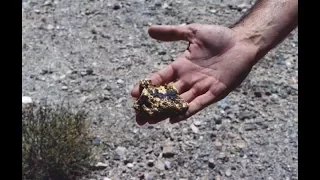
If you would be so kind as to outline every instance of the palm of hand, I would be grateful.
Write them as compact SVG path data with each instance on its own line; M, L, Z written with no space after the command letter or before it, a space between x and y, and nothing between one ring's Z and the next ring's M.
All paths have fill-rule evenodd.
M252 58L249 53L247 54L244 46L238 44L233 31L228 28L220 26L194 24L190 25L174 27L168 26L153 27L148 30L151 37L164 41L183 40L189 41L188 49L183 53L172 63L165 68L156 73L151 76L152 83L160 84L167 83L177 79L174 84L183 98L189 103L189 109L185 115L178 117L171 118L169 122L174 123L186 119L211 104L223 98L238 85L240 84L250 71L251 67L245 60ZM137 117L138 124L144 124L148 122L152 124L168 118L166 117L147 118ZM137 86L132 91L132 96L136 97L140 94Z

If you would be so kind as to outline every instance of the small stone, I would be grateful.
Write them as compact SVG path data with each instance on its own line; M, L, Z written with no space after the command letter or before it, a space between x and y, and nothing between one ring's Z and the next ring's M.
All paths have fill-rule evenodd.
M39 9L35 9L34 12L38 14L40 13L40 10Z
M106 168L108 165L104 163L100 162L99 161L96 165L96 167L101 168Z
M58 78L61 80L65 79L66 75L62 75Z
M149 160L148 159L147 164L149 167L153 167L154 165L154 161L153 160Z
M68 87L66 86L62 86L62 88L60 89L64 90L68 90Z
M117 82L119 84L123 84L124 82L124 80L120 79L118 79Z
M262 98L262 93L260 92L254 92L254 94L255 96L260 98L261 96Z
M197 133L195 134L199 133L199 129L193 124L191 124L190 127L194 133Z
M78 94L82 92L78 89L77 89L73 91L75 92L73 93L77 93Z
M158 54L161 55L165 55L166 53L166 51L159 51Z
M163 147L163 149L162 154L163 152L162 156L165 158L170 158L174 156L175 155L173 146L169 145L167 145Z
M210 13L215 14L217 11L218 10L212 9L211 8Z
M164 3L162 7L164 9L168 8L169 7L168 3Z
M86 70L86 72L88 75L92 75L93 73L93 69L90 68Z
M215 178L215 180L221 180L220 175L216 175Z
M22 99L22 104L31 104L33 102L31 97L27 96L23 96Z
M221 124L222 123L222 119L220 118L216 119L215 120L216 125L217 124Z
M255 125L250 123L251 124L245 124L244 130L245 129L246 131L250 131L258 129L257 128Z
M172 59L169 55L166 55L162 56L162 61L165 61L166 62L171 60Z
M116 153L117 154L121 156L124 156L126 152L127 149L124 147L121 146L117 147L115 151Z
M222 152L220 154L219 152L218 159L223 159L227 156Z
M147 154L151 153L152 151L153 153L153 150L150 146L146 151Z
M156 176L152 173L146 173L144 176L145 180L154 180L154 176Z
M155 167L160 170L165 170L165 166L163 162L159 160L158 159L155 163Z
M114 10L117 10L121 8L122 7L118 4L115 4L113 7Z
M112 180L110 178L104 177L103 180Z
M227 169L225 173L226 176L229 177L231 176L231 170L229 169Z
M133 168L135 166L131 163L128 163L127 166L129 168Z
M100 145L101 141L101 140L99 136L95 136L97 137L94 137L93 144L96 145Z
M246 119L250 119L251 115L251 113L247 111L243 111L245 112L240 112L238 116L241 121L242 119L242 121Z
M121 157L120 156L120 155L115 153L113 157L113 159L118 161L118 159L119 161Z
M154 6L160 7L162 5L160 4L162 3L158 2L154 4L156 5Z
M270 97L271 101L275 101L274 102L278 101L279 97L277 94L272 94Z
M218 150L221 150L222 146L222 143L218 141L216 141L215 140L214 145Z
M236 142L235 145L237 148L242 149L246 147L246 143L242 140L240 140Z
M171 162L167 161L165 161L164 164L165 164L165 168L166 170L171 169Z
M199 120L196 120L192 123L196 126L199 126L203 123Z
M50 24L47 26L48 31L49 30L55 29L54 28L54 26Z
M208 160L208 164L209 168L212 168L212 170L215 166L214 160L215 159L211 158Z

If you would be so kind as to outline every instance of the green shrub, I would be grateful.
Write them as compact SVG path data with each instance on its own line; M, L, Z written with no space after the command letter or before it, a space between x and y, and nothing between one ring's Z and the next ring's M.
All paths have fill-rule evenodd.
M93 150L92 137L87 124L87 113L82 111L72 112L69 107L61 106L49 107L48 104L40 107L30 106L22 109L22 169L23 167L22 179L43 180L56 180L75 179L88 173L93 159Z

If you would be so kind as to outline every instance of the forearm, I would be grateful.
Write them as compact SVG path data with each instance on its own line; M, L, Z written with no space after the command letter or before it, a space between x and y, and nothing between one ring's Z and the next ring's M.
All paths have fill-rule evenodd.
M256 55L253 61L254 64L265 55L269 51L285 39L292 30L297 27L298 23L298 0L258 0L258 2L253 6L248 14L242 18L239 22L235 24L232 28L236 33L239 40L247 43L251 45L256 52Z

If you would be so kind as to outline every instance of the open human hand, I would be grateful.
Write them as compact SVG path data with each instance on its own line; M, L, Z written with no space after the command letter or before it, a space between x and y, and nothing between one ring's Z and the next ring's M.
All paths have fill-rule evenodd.
M178 90L181 97L189 103L189 109L185 114L175 117L170 118L170 123L176 123L186 119L195 114L209 105L222 99L226 96L233 90L245 79L252 68L256 54L256 47L251 43L241 38L241 33L226 27L215 25L193 24L177 26L162 25L158 26L151 26L148 31L150 36L155 39L163 41L177 41L182 40L190 42L187 48L182 54L178 56L176 60L159 71L151 75L150 78L153 84L162 84L175 81L174 85ZM169 117L144 117L137 115L136 120L140 126L146 123L153 124L157 123ZM138 98L141 92L137 84L130 93L133 97Z

